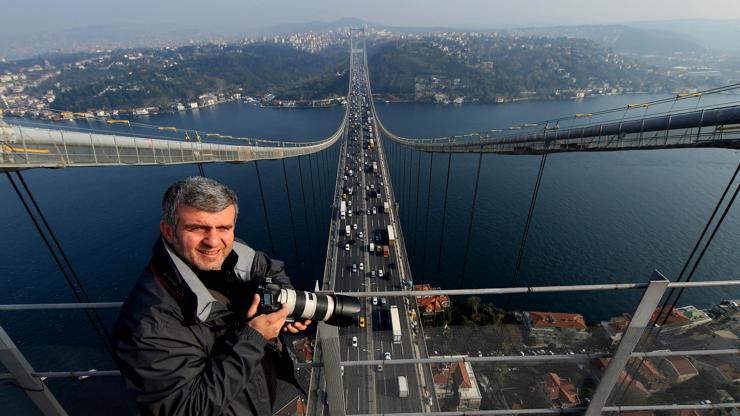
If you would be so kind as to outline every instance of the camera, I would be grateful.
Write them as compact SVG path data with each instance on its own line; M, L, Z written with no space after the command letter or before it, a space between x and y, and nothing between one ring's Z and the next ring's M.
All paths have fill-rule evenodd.
M355 324L357 316L361 309L360 301L357 297L342 295L317 293L297 290L283 286L280 282L274 281L267 276L258 282L256 291L260 296L260 312L267 314L280 310L283 304L287 304L289 312L287 317L295 319L309 319L315 321L323 321L331 325L343 327Z

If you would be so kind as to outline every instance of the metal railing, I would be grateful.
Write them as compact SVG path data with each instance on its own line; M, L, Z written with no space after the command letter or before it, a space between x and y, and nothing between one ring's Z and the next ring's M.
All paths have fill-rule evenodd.
M477 410L473 412L433 412L424 414L516 414L585 412L589 416L609 412L640 410L717 409L737 407L740 403L658 405L646 406L606 406L606 400L618 382L620 373L624 370L629 358L639 358L696 355L740 355L740 348L705 350L673 351L634 351L645 332L650 319L667 290L677 288L693 288L719 286L740 286L740 280L731 280L696 282L670 282L656 271L649 283L631 283L474 289L386 292L351 292L355 296L365 298L373 296L420 296L434 294L445 294L449 296L492 294L577 292L623 290L643 290L643 295L615 352L611 354L605 353L563 355L470 357L466 356L384 360L339 361L338 356L331 360L344 366L427 364L445 362L510 362L514 363L533 362L582 362L597 358L611 358L605 371L587 408L555 409L550 408L532 409ZM44 384L43 378L102 377L120 376L117 370L81 371L35 371L0 325L0 362L9 372L0 375L0 379L12 379L45 415L66 415L65 411L48 388ZM85 309L119 308L122 302L99 302L95 303L69 303L13 304L0 305L0 312ZM322 368L324 362L298 363L298 367ZM323 352L332 351L338 354L335 347ZM395 413L398 415L423 413ZM318 342L323 343L323 336Z

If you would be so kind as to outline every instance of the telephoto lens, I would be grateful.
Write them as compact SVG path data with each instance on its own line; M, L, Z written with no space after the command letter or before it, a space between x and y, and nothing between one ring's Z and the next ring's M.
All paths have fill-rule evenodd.
M262 294L263 312L279 310L283 303L288 306L288 317L304 320L323 321L331 325L343 327L354 325L361 309L360 301L357 297L342 295L317 293L297 290L283 287L280 283L269 281L262 286Z

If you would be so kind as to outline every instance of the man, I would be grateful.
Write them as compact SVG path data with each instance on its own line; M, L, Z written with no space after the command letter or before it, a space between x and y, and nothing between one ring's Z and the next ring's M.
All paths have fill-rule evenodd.
M301 389L295 378L292 360L278 337L281 330L295 333L305 329L310 321L286 324L287 308L268 314L258 314L259 296L250 292L249 281L266 277L290 285L282 264L234 239L234 230L239 207L234 192L218 182L200 177L191 177L171 185L163 197L163 215L160 225L161 237L154 246L151 261L121 308L114 332L114 355L123 376L143 415L270 415L278 384L287 382Z

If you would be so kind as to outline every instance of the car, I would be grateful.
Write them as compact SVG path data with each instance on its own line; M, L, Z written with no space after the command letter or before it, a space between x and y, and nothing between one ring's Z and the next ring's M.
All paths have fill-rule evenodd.
M380 364L379 363L376 367L376 369L378 372L382 372L383 370L383 366Z
M352 272L357 272L357 264L353 263L352 266Z
M340 367L341 376L345 375L344 374L344 367L343 365L341 366Z
M347 212L348 217L352 217L353 214L351 210Z
M382 279L383 275L383 271L384 270L380 269L377 271L378 277L381 277Z
M377 297L373 297L372 300L372 304L375 306L379 305L378 304L378 299Z
M373 207L372 210L372 214L375 215L377 214L377 207Z
M384 359L387 360L391 360L391 353L389 352L385 352L384 355Z
M364 270L364 263L362 262L359 263L359 268L360 270Z
M371 270L370 275L371 278L375 278L376 274L375 275L375 270Z
M347 203L348 206L352 206L352 201L350 200L348 200Z
M357 230L358 227L356 223L354 223L352 227L354 229L352 230Z
M345 250L348 251L350 250L350 246L349 244L345 244Z
M356 336L353 336L351 341L351 345L354 347L358 347L358 340Z
M359 327L361 328L365 328L366 324L365 322L365 318L364 316L360 316L359 319Z
M367 211L367 215L372 215L372 213L371 209L368 208Z
M381 304L382 306L386 306L387 302L386 298L382 297L384 298L379 299L381 300Z
M358 234L358 238L362 239L364 236L362 231L361 230Z

